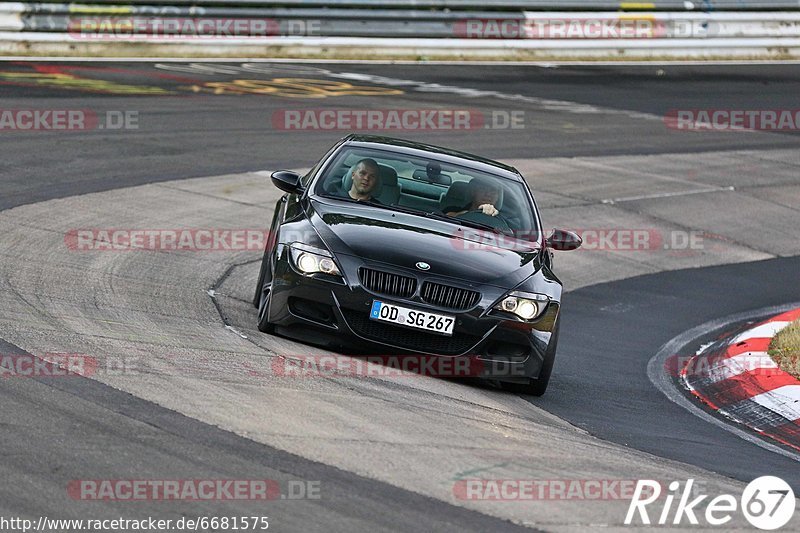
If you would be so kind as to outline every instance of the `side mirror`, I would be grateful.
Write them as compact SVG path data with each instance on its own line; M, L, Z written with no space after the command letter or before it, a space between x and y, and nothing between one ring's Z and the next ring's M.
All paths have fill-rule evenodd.
M580 247L582 243L582 239L575 232L558 229L554 229L551 235L546 240L546 246L558 251L567 251L574 250Z
M285 170L279 170L271 174L271 181L276 187L285 192L292 194L297 194L302 192L303 188L300 182L300 175L294 172Z

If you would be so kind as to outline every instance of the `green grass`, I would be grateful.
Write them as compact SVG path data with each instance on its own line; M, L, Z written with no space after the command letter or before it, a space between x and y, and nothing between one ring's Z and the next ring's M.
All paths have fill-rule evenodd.
M800 379L800 320L797 320L779 332L772 340L770 344L768 353L780 368L782 370Z

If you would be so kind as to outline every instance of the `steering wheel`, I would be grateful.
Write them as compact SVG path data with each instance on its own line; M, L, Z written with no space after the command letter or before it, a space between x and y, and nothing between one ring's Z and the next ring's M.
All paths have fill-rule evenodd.
M507 220L501 215L499 213L495 216L486 215L482 210L478 209L476 210L472 210L457 216L457 218L490 226L505 233L513 234L513 230Z

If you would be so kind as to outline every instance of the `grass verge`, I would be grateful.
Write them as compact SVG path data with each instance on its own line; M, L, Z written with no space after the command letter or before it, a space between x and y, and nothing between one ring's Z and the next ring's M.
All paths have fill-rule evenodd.
M768 353L780 368L782 370L800 379L800 319L793 322L788 326L781 330L772 340L769 347Z

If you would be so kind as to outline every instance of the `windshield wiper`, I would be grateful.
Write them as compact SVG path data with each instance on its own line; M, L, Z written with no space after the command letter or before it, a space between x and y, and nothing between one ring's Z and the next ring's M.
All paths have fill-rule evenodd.
M448 222L454 223L458 225L462 225L460 220L436 211L430 211L428 212L420 213L427 217Z
M459 218L446 215L435 211L431 211L424 214L429 217L453 223L462 226L472 227L478 229L485 229L491 231L496 234L505 235L513 235L513 230L509 229L510 233L508 233L494 226L470 220L464 220Z
M459 224L479 229L485 229L491 231L496 234L505 235L509 234L505 232L496 227L491 225L469 220L459 220Z
M499 229L491 225L469 220L465 220L447 215L436 211L431 211L423 212L414 210L414 214L421 214L427 217L447 222L461 226L466 226L478 229L486 229L492 231L493 233L506 235L506 233Z

